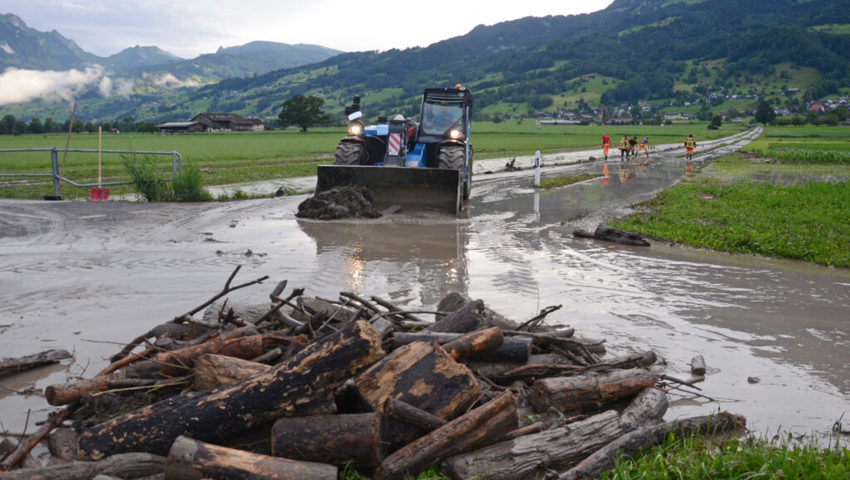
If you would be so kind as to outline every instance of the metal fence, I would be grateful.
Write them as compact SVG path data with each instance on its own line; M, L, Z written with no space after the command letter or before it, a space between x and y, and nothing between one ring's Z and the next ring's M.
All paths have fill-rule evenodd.
M55 148L0 149L0 154L8 153L37 152L50 152L52 173L6 173L0 172L0 177L48 177L52 178L54 197L61 198L61 182L81 188L116 185L133 184L132 180L95 183L79 183L61 175L59 165L59 152L68 153L98 153L98 149L59 149ZM175 151L168 152L146 151L111 150L99 150L103 154L120 154L170 156L172 163L172 176L167 180L173 180L182 169L183 156Z

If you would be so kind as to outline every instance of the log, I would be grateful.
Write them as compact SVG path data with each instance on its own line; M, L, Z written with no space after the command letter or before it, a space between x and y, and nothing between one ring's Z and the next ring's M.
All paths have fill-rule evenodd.
M464 305L456 311L451 313L428 328L428 331L435 332L446 332L465 333L473 331L480 325L484 319L484 304L482 300L477 300Z
M474 372L479 375L490 377L497 377L511 370L525 366L538 365L556 365L563 366L569 363L564 355L549 353L543 354L531 354L526 362L522 364L502 361L501 362L477 360L468 360L464 363ZM510 336L506 340L511 340Z
M706 365L703 356L699 355L693 357L691 361L691 371L693 375L697 377L703 377L706 373Z
M458 310L468 303L473 303L472 299L465 295L457 292L452 292L442 298L437 307L437 311L450 313ZM511 320L484 305L484 321L483 326L498 326L504 330L516 330L520 323ZM437 313L434 320L438 321L447 315Z
M78 435L75 430L68 428L56 428L48 437L48 449L53 456L61 459L70 461L76 459L78 446Z
M96 462L73 462L38 468L30 468L14 470L4 473L0 476L4 480L88 480L99 474L125 478L139 478L164 472L166 461L165 457L143 453L127 453L108 457Z
M596 478L604 472L613 468L616 458L622 455L634 455L641 451L661 443L672 432L682 433L686 435L693 432L706 433L716 433L746 426L746 421L744 417L726 412L720 412L715 414L678 420L657 425L644 427L625 434L601 448L559 476L559 480L572 480Z
M482 330L474 331L452 340L442 346L453 359L458 360L469 357L474 354L498 347L503 343L504 339L500 327L493 327Z
M193 370L194 375L193 390L204 390L224 385L229 385L246 379L256 374L264 372L273 368L267 365L224 355L214 354L204 354L197 358Z
M610 227L601 222L592 234L578 229L573 231L573 235L582 238L589 238L613 242L627 245L640 246L650 246L649 242L642 238L639 234L625 231Z
M415 475L426 468L438 459L472 450L500 440L506 433L516 428L518 424L516 398L509 390L491 401L473 410L420 438L390 455L381 464L376 473L376 478L380 480L401 478L405 475Z
M338 332L323 337L267 372L256 375L234 385L219 387L209 391L183 393L118 417L87 429L80 436L80 451L82 455L95 459L121 452L142 451L159 454L166 454L175 438L184 434L203 441L230 438L241 432L268 424L280 417L328 413L328 401L332 402L334 392L341 384L377 361L384 355L378 335L367 322L359 321L350 324Z
M8 358L0 360L0 378L40 367L46 365L57 363L72 356L67 350L59 349L53 349L36 354L14 358Z
M622 431L618 424L618 413L612 409L584 420L553 428L490 445L480 449L449 457L441 465L441 470L452 478L471 478L478 477L490 480L529 480L542 477L548 471L568 468L621 435Z
M669 402L666 393L659 389L655 388L646 388L634 398L628 407L624 409L620 416L620 425L624 432L628 432L649 425L660 423L669 406Z
M271 431L271 455L300 461L317 462L340 466L350 462L355 467L372 469L376 468L386 455L386 424L381 413L371 413L282 418L276 421Z
M467 409L480 396L481 392L476 379L466 366L453 360L443 348L433 343L416 342L397 349L354 379L354 389L359 399L373 411L378 411L387 399L392 398L405 402L445 420L451 420ZM405 445L419 436L421 432L411 425L390 420L389 425L388 440L392 449Z
M262 354L264 335L254 335L228 338L219 336L201 344L182 348L158 354L152 359L161 365L161 374L167 376L180 375L193 367L196 358L203 354L212 353L244 359L254 358Z
M527 361L531 353L531 347L532 339L525 337L507 337L503 336L503 341L501 345L476 352L471 352L465 360L500 362L523 363ZM393 333L393 344L395 348L417 341L436 342L443 345L464 335L457 333L423 331L414 333L400 332Z
M183 436L178 436L170 449L165 470L167 480L198 480L202 478L218 478L232 480L337 480L338 467L320 463L298 461L253 453L206 443Z
M423 410L396 399L388 398L382 407L382 412L389 417L407 424L415 426L425 432L429 432L444 425L446 421Z
M588 408L600 408L607 403L635 395L645 388L653 386L657 380L657 376L643 369L630 369L626 370L617 370L605 373L583 375L572 377L554 377L537 380L530 389L528 396L529 401L536 412L541 413L546 411L550 408L566 411Z
M532 364L520 366L497 375L496 380L506 384L516 381L542 378L555 376L572 375L593 371L602 371L612 369L628 369L640 367L646 368L652 365L658 359L653 351L646 352L613 359L609 361L585 366L554 364Z

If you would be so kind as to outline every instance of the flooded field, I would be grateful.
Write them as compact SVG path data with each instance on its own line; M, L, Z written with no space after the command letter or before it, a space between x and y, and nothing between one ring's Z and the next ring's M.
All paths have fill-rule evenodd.
M4 201L0 210L0 357L20 356L55 347L74 351L74 363L0 380L0 420L8 431L21 432L29 409L32 420L44 418L49 409L40 395L25 393L74 376L92 376L109 362L107 358L145 330L197 306L220 290L236 265L243 265L237 283L268 275L269 282L233 294L232 300L262 303L280 279L307 289L306 294L334 298L341 290L381 296L401 305L432 307L446 294L459 290L520 322L549 305L564 305L546 322L571 325L583 336L605 339L611 355L652 348L665 359L670 376L688 377L690 358L703 354L709 369L700 399L671 392L670 418L727 410L745 415L754 433L826 434L850 402L850 272L785 261L718 254L656 243L647 249L573 238L573 228L590 229L678 181L688 166L677 151L656 150L647 165L621 164L618 158L544 169L544 175L590 172L599 175L591 181L543 192L531 188L531 171L476 175L468 218L456 219L437 215L401 216L366 222L321 223L296 220L294 213L303 196L203 205ZM737 145L731 141L695 158L695 168Z

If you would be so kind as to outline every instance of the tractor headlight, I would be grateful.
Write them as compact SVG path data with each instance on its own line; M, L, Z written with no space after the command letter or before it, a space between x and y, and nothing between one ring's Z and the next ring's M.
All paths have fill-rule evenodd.
M455 129L451 129L449 133L449 137L452 139L457 140L463 138L463 133L459 130Z
M354 123L356 124L351 124L348 129L348 133L353 136L354 136L360 135L361 132L363 127L359 124Z

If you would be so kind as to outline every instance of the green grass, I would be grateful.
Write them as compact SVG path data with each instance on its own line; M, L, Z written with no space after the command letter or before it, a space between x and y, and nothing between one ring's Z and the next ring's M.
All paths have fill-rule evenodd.
M727 440L717 444L705 437L697 436L678 437L671 434L662 445L653 448L635 459L619 458L614 469L603 474L600 478L608 480L727 479L731 480L758 479L786 479L827 480L850 479L850 450L843 448L820 448L816 445L794 445L760 441L752 438Z
M133 133L103 135L103 150L177 152L182 155L184 164L194 164L202 174L202 183L207 186L264 181L314 175L318 164L331 163L337 143L345 134L345 128L314 128L303 134L293 129L258 133L210 133L165 136ZM601 134L606 133L613 139L626 134L641 137L649 134L653 143L678 143L691 132L701 140L734 134L742 129L738 126L725 126L719 131L707 131L705 122L664 126L548 126L537 128L534 119L526 119L522 123L512 120L499 123L477 122L471 127L476 159L531 155L539 149L543 154L599 148ZM0 149L41 148L57 148L62 175L78 183L97 183L97 153L63 153L66 139L64 134L47 135L0 136ZM49 174L51 170L50 153L0 153L0 173L34 173ZM0 198L38 198L53 193L49 178L12 183L10 178L1 178L6 184L0 187ZM105 153L102 157L104 182L129 180L122 155ZM69 148L97 150L97 134L76 134L71 136ZM88 189L79 189L63 184L62 195L68 199L88 197ZM171 155L156 157L156 171L166 172L171 170ZM109 186L111 194L118 195L134 191L131 186Z
M850 221L850 183L813 183L788 187L744 182L725 184L707 179L698 179L690 183L679 184L663 192L645 205L651 210L613 222L615 227L678 243L734 253L750 253L768 256L803 260L829 266L850 268Z
M567 175L554 177L542 178L540 182L540 188L544 189L548 189L560 187L577 183L598 177L598 175L590 174L582 174L580 175Z

